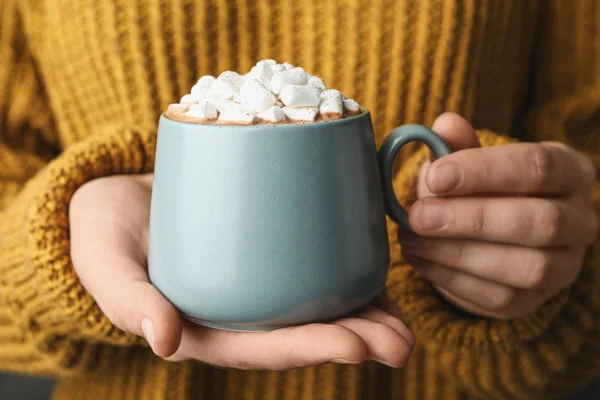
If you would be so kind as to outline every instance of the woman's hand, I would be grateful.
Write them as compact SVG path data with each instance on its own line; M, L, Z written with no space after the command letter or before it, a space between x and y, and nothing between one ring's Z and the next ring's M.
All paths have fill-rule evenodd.
M452 303L471 313L503 319L524 316L531 313L577 278L586 247L596 238L598 221L590 203L590 194L595 181L595 168L583 155L564 145L552 142L511 144L497 147L481 148L473 129L467 122L456 114L446 113L438 118L433 127L456 152L432 163L427 162L420 171L419 199L409 211L410 224L417 235L400 232L399 239L406 260L431 281L440 293Z
M217 330L195 325L183 320L178 312L148 280L147 266L149 215L152 181L152 175L139 176L119 176L98 179L83 186L74 194L70 207L71 249L73 263L81 281L110 320L120 329L145 337L156 354L173 361L192 359L224 367L282 370L331 362L356 363L371 359L396 368L405 364L414 346L415 338L401 320L401 311L389 300L380 298L358 315L328 324L318 323L286 328L264 333L248 333Z

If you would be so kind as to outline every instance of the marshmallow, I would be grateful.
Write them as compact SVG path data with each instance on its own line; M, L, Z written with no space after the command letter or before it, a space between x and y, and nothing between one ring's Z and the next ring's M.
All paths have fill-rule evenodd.
M276 65L277 63L277 61L273 59L266 59L264 60L258 61L256 65L263 64L272 65Z
M282 65L284 66L286 70L289 70L295 68L295 66L290 63L286 62L285 61Z
M267 64L258 64L252 68L248 75L254 78L260 79L263 83L266 88L270 91L270 84L271 78L273 74L273 70L271 69L271 65Z
M307 73L307 77L310 81L310 79L313 75L307 72L306 75Z
M271 81L271 89L274 94L279 94L284 86L289 84L300 85L306 85L308 81L306 74L303 68L297 67L292 69L276 73L272 76Z
M283 107L283 111L288 118L292 120L299 121L314 121L316 118L318 112L318 108L303 108Z
M197 84L193 86L191 90L191 94L194 98L196 103L202 103L207 101L208 87L202 86L200 86Z
M335 89L329 89L331 90L326 90L321 93L321 101L319 107L319 111L323 116L327 116L333 118L339 118L343 117L343 94L339 91Z
M218 115L217 111L213 105L207 102L199 104L193 104L185 114L187 116L188 116L204 120L209 120L216 119Z
M283 110L279 107L277 106L273 106L271 107L265 111L259 114L259 118L260 118L265 121L275 123L280 122L285 119L285 114Z
M180 101L181 104L186 104L190 105L191 104L198 103L199 101L199 99L195 96L191 94L187 94L183 96Z
M316 76L312 76L308 79L308 83L309 85L319 89L322 91L328 90L324 82L320 77Z
M344 109L350 114L356 114L360 113L360 106L355 100L351 99L344 99L343 102Z
M189 110L189 104L185 104L173 103L175 104L170 104L167 109L167 111L177 113L183 113Z
M281 64L277 64L273 65L270 65L271 70L272 68L273 73L281 72L286 70L285 66L284 66Z
M219 112L230 111L255 114L256 110L252 106L244 102L240 103L230 100L221 100L216 103L212 103Z
M243 101L240 92L236 92L233 97L233 101L237 103L242 103Z
M240 96L243 101L251 106L257 111L261 112L266 110L275 105L276 99L272 92L263 84L261 80L255 78L244 82L240 88Z
M234 123L248 125L253 124L255 120L256 115L252 113L248 113L237 111L225 111L219 114L218 123Z
M214 76L210 75L204 75L198 80L195 86L201 87L205 87L209 88L216 79Z
M229 71L225 71L212 83L208 92L207 99L212 103L219 101L215 99L220 99L224 100L231 99L235 93L239 88L241 84L243 79L240 75L235 72Z
M300 85L287 85L282 88L280 95L281 100L287 107L318 107L320 100L321 91L315 87Z

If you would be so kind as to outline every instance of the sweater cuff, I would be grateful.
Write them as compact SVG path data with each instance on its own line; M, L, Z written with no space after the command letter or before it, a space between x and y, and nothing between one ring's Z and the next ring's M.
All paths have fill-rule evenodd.
M156 137L155 130L130 128L112 129L110 133L94 135L68 149L30 180L4 213L0 226L0 291L6 298L15 325L22 334L22 339L34 347L39 354L53 359L53 363L70 370L73 365L84 363L86 358L93 365L95 351L92 343L100 342L126 345L144 342L140 338L117 329L107 318L81 284L71 263L68 214L70 200L77 189L87 182L104 176L120 174L137 174L153 171Z
M397 241L398 226L388 221L392 266L386 290L389 296L396 300L403 311L408 324L425 343L442 346L447 349L456 348L477 348L482 349L494 346L507 350L520 344L534 339L546 331L551 323L565 306L569 298L569 290L565 290L545 304L534 313L526 317L505 321L501 321L469 315L456 308L443 299L422 276L402 259L400 246ZM417 200L417 186L419 170L422 164L428 157L429 153L426 147L422 147L403 164L394 183L395 189L401 203L409 207ZM484 130L477 133L483 147L507 144L514 140Z

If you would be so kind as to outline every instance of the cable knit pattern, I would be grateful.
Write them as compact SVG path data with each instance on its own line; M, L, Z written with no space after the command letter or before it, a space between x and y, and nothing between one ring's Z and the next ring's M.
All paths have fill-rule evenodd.
M149 172L153 170L157 119L162 110L185 94L199 76L229 70L247 71L258 59L274 58L300 65L372 110L378 145L389 130L402 123L430 124L441 111L458 111L475 125L484 146L503 145L509 136L530 140L561 140L587 153L600 167L600 32L596 29L600 8L596 1L446 0L231 0L0 0L0 369L63 377L54 395L58 399L379 399L554 398L600 375L600 263L597 243L589 249L579 280L530 316L505 322L466 315L445 303L419 274L403 262L395 238L398 227L389 222L392 264L386 292L399 303L419 342L407 366L396 371L372 362L354 366L328 365L284 372L221 370L191 362L168 363L153 355L143 340L114 328L79 282L70 260L68 205L75 190L92 179L109 175ZM417 173L428 152L424 148L413 145L404 150L393 187L404 204L414 203ZM600 207L600 190L594 191L594 204Z

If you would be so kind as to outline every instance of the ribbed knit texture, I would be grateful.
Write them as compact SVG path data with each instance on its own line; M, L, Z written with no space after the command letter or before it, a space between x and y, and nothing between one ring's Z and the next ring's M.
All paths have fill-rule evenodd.
M389 130L402 123L431 123L439 113L449 110L461 113L477 127L484 146L506 144L505 135L531 140L559 139L587 153L600 167L600 4L594 0L477 0L228 0L37 0L0 0L0 368L63 377L55 396L60 399L372 399L553 398L600 375L600 254L594 245L588 253L579 281L528 317L506 322L468 316L445 304L420 275L401 260L395 224L389 223L392 263L387 291L400 305L419 342L407 366L397 371L371 362L356 366L327 365L281 373L214 369L195 363L168 363L152 355L142 339L122 332L112 325L78 281L69 257L68 204L76 188L100 176L149 172L153 169L157 121L159 113L186 93L199 76L231 69L246 72L258 59L273 58L303 66L372 111L378 145ZM405 149L395 182L396 193L408 205L415 199L416 172L428 153L413 146ZM595 205L600 205L599 190L594 192Z

